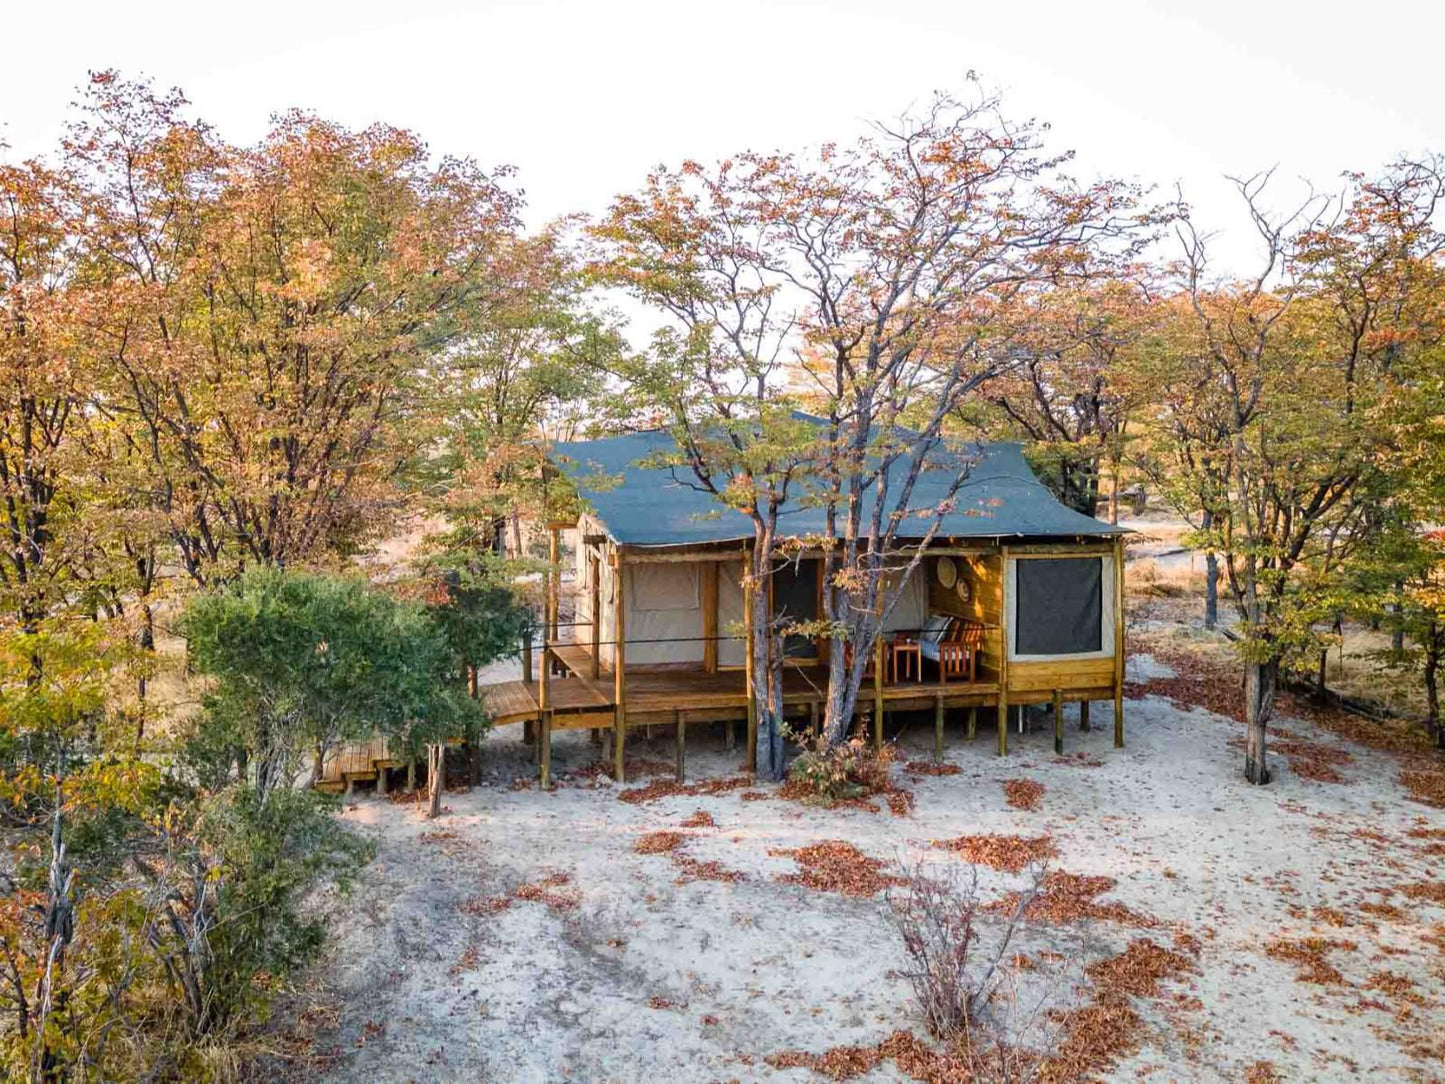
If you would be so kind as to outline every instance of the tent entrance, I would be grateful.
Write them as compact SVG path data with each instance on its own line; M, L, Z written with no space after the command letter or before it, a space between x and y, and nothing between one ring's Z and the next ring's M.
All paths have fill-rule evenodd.
M815 621L819 611L819 585L820 561L816 559L804 559L787 563L773 572L771 579L773 611L775 619L787 622ZM786 658L803 659L815 659L819 656L818 642L811 636L788 634L784 640L784 653Z

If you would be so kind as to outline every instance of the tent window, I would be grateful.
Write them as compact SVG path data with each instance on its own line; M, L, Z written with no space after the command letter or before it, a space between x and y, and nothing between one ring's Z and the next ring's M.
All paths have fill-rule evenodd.
M1096 653L1102 649L1103 592L1101 559L1097 557L1039 558L1021 559L1016 562L1017 597L1015 623L1015 654L1022 656L1042 656Z

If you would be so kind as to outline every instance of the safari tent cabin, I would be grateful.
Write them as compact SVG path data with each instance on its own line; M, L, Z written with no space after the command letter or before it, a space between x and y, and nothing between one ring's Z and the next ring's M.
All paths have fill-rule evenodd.
M534 675L529 661L523 681L484 690L495 722L536 721L548 728L599 728L625 735L627 726L747 719L744 559L753 537L751 522L697 486L688 468L658 466L675 447L669 434L657 430L555 445L552 463L576 485L586 510L574 524L554 524L553 561L559 561L558 533L575 526L574 618L564 625L557 620L561 576L554 564L540 670ZM1022 704L1113 700L1117 740L1122 743L1123 612L1122 529L1073 511L1056 500L1029 468L1018 445L999 443L944 453L920 476L910 505L919 510L939 507L957 471L941 457L966 454L973 466L886 623L858 709L874 715L876 737L886 712L932 709L941 735L948 713L965 712L970 736L981 710L1001 721ZM769 585L772 612L803 622L819 615L821 553L779 565ZM785 703L801 720L816 719L824 681L807 670L826 664L829 640L790 636ZM800 503L780 516L790 535L802 541L824 533L823 512ZM902 545L920 545L929 525L922 516L906 518L900 532ZM1007 726L999 725L999 752L1007 752Z

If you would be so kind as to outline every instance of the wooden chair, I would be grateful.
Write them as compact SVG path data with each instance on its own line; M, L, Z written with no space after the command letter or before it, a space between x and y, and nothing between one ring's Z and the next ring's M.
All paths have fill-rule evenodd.
M970 682L976 680L978 654L983 645L984 627L965 620L957 620L952 623L945 639L939 646L940 681L946 684L951 677L955 679L961 677Z

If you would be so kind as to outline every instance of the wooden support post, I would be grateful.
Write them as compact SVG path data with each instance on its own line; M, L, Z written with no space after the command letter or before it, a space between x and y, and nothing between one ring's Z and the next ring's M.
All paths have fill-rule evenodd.
M934 760L937 764L943 760L943 752L945 717L945 710L943 697L940 693L935 699L935 729Z
M1114 623L1115 637L1114 748L1124 748L1124 704L1123 691L1126 649L1125 642L1124 549L1122 539L1115 543L1114 552L1115 606Z
M1064 750L1063 700L1061 691L1056 689L1053 693L1052 700L1052 708L1054 732L1054 747L1056 755L1062 755Z
M1080 702L1080 730L1086 732L1090 731L1091 727L1090 720L1090 701L1086 699Z
M523 682L529 684L533 682L533 651L532 634L529 629L523 634L522 649L522 656Z
M753 650L754 624L753 608L755 587L752 583L750 565L745 554L744 565L745 658L745 686L747 713L746 738L745 746L747 759L746 770L751 775L755 770L758 721L755 694L755 663Z
M809 720L808 729L811 740L817 742L819 737L820 717L819 706L818 702L814 700L810 700L808 705L809 711Z
M997 597L998 609L1001 617L999 632L1000 653L999 680L1000 689L997 709L998 717L998 756L1008 756L1008 665L1011 643L1011 631L1008 618L1007 595L1007 582L1009 575L1009 546L1000 547L1000 572Z
M548 710L541 713L541 717L539 721L539 783L542 790L551 790L552 711Z
M354 794L354 777L349 774L344 774L343 777L345 784L343 798L347 800L351 799Z
M977 707L972 705L968 710L967 723L967 739L971 741L976 740Z
M600 561L595 555L589 558L591 585L590 596L591 618L591 676L594 680L600 678L601 619L602 621L600 579L601 566Z
M702 606L703 668L706 673L716 673L718 669L719 601L719 563L710 561L703 564Z
M547 585L548 621L548 641L555 644L558 639L559 612L560 604L560 529L554 526L550 528L549 551L549 561Z
M675 768L676 780L679 784L685 782L685 756L686 724L680 711L674 711L676 747L676 764Z
M873 745L875 753L881 752L883 744L883 720L884 708L883 677L884 643L880 632L874 646L874 700Z
M405 793L410 794L414 794L416 790L416 758L413 756L408 759L406 771Z
M386 766L382 764L377 764L377 796L383 798L388 797L388 770Z
M613 550L613 592L615 639L614 654L614 677L613 778L619 784L625 781L626 709L625 654L626 626L625 590L623 582L624 568L619 551Z
M535 756L540 764L541 748L541 721L549 712L551 708L550 676L551 672L551 650L550 641L544 641L540 657L540 673L538 687L538 716L537 725L529 726L532 720L524 721L524 738L532 742Z
M725 751L730 753L735 750L735 727L733 719L727 719L724 724L724 731Z

